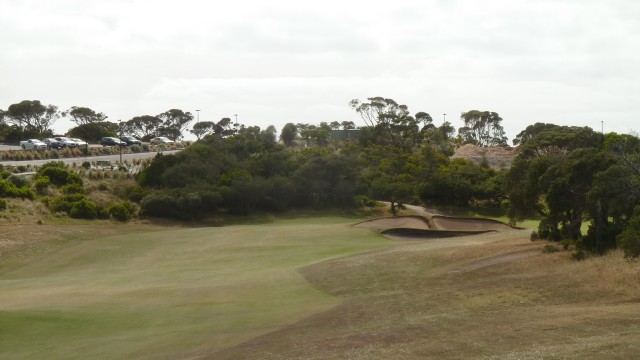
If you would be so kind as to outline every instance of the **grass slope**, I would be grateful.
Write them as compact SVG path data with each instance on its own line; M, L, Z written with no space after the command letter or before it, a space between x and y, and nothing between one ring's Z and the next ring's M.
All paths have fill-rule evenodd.
M626 262L619 252L579 262L571 261L569 252L542 254L543 242L529 242L528 231L516 230L454 239L404 242L392 248L313 264L303 269L305 276L321 290L342 298L343 302L334 308L232 348L211 354L207 359L473 359L479 360L510 359L633 359L640 353L640 262Z
M323 218L277 221L271 224L209 228L176 229L109 236L74 243L44 257L36 262L3 271L0 280L0 359L107 359L188 358L213 352L270 332L315 313L332 308L339 303L339 299L311 287L297 269L324 260L388 246L392 243L379 235L349 226L353 219Z

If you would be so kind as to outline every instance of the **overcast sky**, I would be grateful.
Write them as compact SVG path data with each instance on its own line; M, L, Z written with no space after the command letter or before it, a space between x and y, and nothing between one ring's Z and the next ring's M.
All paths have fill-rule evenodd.
M106 114L112 122L142 115L155 115L174 108L194 113L200 109L200 120L214 121L237 114L240 124L281 127L287 122L313 123L350 120L365 125L348 105L350 99L383 96L407 105L412 113L423 111L430 113L438 126L445 116L457 128L461 126L460 113L473 109L499 112L510 140L528 125L539 122L592 127L622 133L640 131L640 0L459 0L325 1L243 0L227 1L183 0L0 0L0 109L23 100L38 100L65 110L80 105ZM73 125L62 118L53 127L62 133Z

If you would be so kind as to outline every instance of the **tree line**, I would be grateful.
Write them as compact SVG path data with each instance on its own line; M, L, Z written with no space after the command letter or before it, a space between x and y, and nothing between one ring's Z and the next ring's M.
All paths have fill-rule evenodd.
M174 140L180 140L187 130L188 126L194 119L193 114L177 109L171 109L157 115L147 115L137 116L123 122L107 121L108 117L104 113L85 107L74 106L67 110L61 112L56 105L44 105L38 100L24 100L18 103L10 105L6 110L0 109L0 139L8 143L15 143L28 138L44 138L54 136L52 127L56 121L62 117L68 117L76 126L70 129L66 134L72 137L78 137L90 142L99 142L102 137L109 136L131 135L146 141L158 136L164 136Z
M9 105L6 110L0 109L0 140L10 143L15 143L28 138L43 138L53 136L52 125L62 117L68 117L76 126L70 129L66 135L85 139L90 142L98 142L104 136L132 135L144 141L159 136L164 136L174 140L180 140L188 132L200 139L210 134L229 135L238 131L239 125L232 123L231 118L225 117L218 121L198 121L189 128L194 119L194 114L178 109L171 109L157 115L145 115L137 116L125 121L108 121L107 115L87 107L74 106L62 112L56 105L46 105L37 100L25 100ZM419 142L418 130L432 132L431 137L443 142L454 137L455 129L448 121L436 128L430 115L424 111L411 116L406 105L399 104L392 99L377 97L371 97L367 101L353 100L348 105L360 114L366 125L360 129L370 132L369 137L386 138L392 145L413 146ZM464 125L458 129L457 143L472 143L482 146L494 145L499 146L507 146L507 139L501 124L502 119L496 112L471 110L460 115ZM357 129L353 121L334 121L329 123L323 122L319 126L307 124L288 124L282 130L285 135L282 138L288 146L297 135L308 142L312 141L320 145L326 145L332 129Z
M597 132L590 128L538 123L528 126L513 139L520 151L509 169L492 169L486 163L476 164L467 160L450 158L455 148L468 142L481 146L505 146L507 140L501 125L502 119L497 112L472 110L461 114L464 125L457 130L447 121L437 126L427 112L410 113L408 107L386 98L374 97L364 100L353 100L348 105L361 116L366 125L357 128L352 122L334 122L315 125L301 123L284 125L278 139L275 127L237 126L227 117L215 122L200 122L192 130L200 140L176 155L159 155L136 176L138 187L127 200L138 203L142 214L188 220L223 214L249 215L258 212L278 212L293 209L357 208L381 200L391 202L393 212L404 203L421 203L429 206L446 205L490 207L504 209L514 224L525 219L539 219L539 227L531 236L575 245L577 258L589 253L601 254L620 246L630 258L640 255L640 142L636 135ZM355 131L355 137L340 140L334 136L339 131Z

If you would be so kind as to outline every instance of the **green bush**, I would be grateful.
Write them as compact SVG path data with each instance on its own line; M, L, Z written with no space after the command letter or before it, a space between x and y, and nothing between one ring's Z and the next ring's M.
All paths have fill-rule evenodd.
M37 170L37 176L40 177L45 176L49 177L51 184L59 187L70 184L82 184L83 182L79 175L67 169L66 165L60 161L58 162L50 162L45 164Z
M589 252L583 249L577 249L571 256L573 260L580 261L587 259L589 256Z
M73 204L70 210L69 214L72 218L93 219L97 218L98 214L98 208L96 204L92 202L85 198Z
M66 195L58 196L52 200L42 201L54 212L63 212L69 215L74 204L83 200L87 200L84 194L68 194Z
M75 183L71 184L68 184L61 187L61 191L65 194L84 194L85 192L83 185Z
M48 176L43 176L37 178L34 183L36 190L39 194L45 194L51 184L50 180Z
M123 201L110 206L108 212L110 217L123 222L128 221L133 218L135 213L135 209L132 203L128 201Z
M135 144L129 147L130 151L134 153L138 153L142 152L142 147L141 149L140 145Z
M25 187L29 186L29 181L25 176L15 175L10 175L6 180L14 184L17 188Z
M633 217L632 215L628 225L617 238L617 246L623 250L626 258L630 259L634 259L640 257L640 205L634 209Z
M7 208L7 203L5 199L0 198L0 210L6 210Z
M530 235L530 241L536 241L540 240L540 237L536 231L532 231Z
M84 161L82 164L82 167L86 169L90 169L91 165L92 164L88 161Z
M14 197L32 199L35 197L35 193L31 189L27 187L18 187L13 183L9 181L5 180L0 180L0 197Z

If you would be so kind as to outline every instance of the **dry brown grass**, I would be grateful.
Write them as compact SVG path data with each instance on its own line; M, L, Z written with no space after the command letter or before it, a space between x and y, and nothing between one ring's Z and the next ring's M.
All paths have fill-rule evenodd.
M527 231L510 231L463 238L402 244L392 249L324 262L303 269L302 273L318 288L343 299L340 306L239 346L212 354L211 359L536 359L633 359L640 351L640 263L626 261L619 252L580 262L571 261L569 252L542 253L545 242L530 243Z

